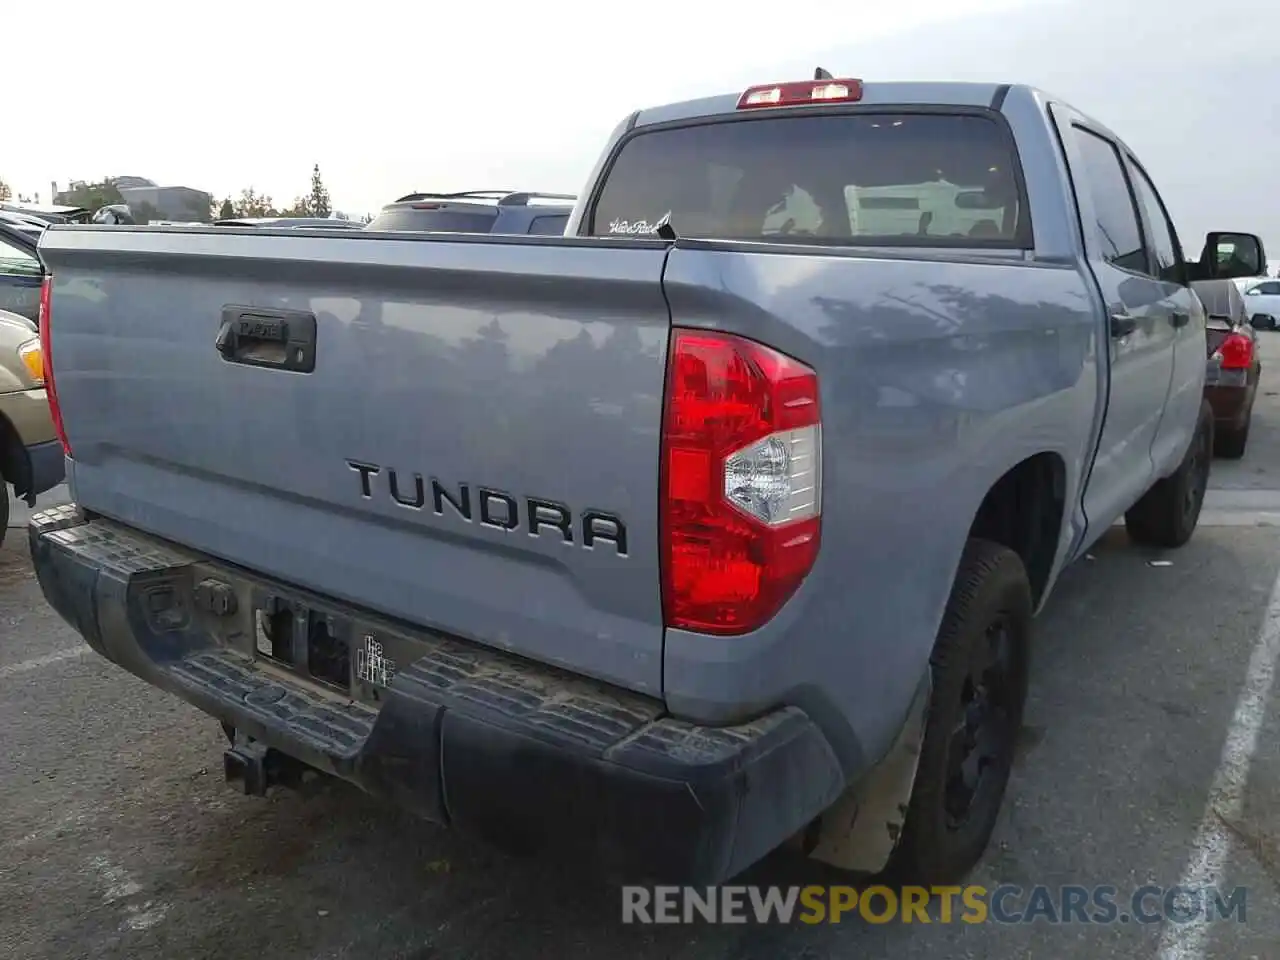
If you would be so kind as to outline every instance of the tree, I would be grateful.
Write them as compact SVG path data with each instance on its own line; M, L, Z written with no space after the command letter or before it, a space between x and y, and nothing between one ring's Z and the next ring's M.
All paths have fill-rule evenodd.
M322 180L318 163L313 166L311 181L311 189L310 194L306 200L308 215L315 217L328 217L332 211L330 196Z
M222 202L217 215L217 219L230 219L235 218L236 214L234 205L230 197L226 197Z
M4 180L0 179L0 201L9 200L12 196L12 190Z
M311 180L311 190L307 195L297 197L292 206L281 211L280 215L286 217L313 217L326 218L331 216L333 212L330 196L322 180L318 164L314 164Z
M242 190L239 197L232 205L234 217L241 218L277 216L277 212L270 197L256 192L253 188L249 187Z

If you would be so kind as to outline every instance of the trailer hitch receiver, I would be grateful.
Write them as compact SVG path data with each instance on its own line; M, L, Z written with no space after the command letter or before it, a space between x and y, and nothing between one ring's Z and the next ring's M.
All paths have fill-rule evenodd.
M303 762L280 752L223 724L232 745L223 753L225 780L246 795L265 796L270 788L278 786L308 792L320 779L319 771Z
M245 795L265 796L270 782L269 759L270 750L262 742L243 740L224 752L224 772L227 783L237 786Z

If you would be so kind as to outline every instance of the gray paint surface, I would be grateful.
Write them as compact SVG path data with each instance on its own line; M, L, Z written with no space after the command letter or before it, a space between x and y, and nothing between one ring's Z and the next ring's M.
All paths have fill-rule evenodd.
M1061 460L1067 501L1050 582L1182 457L1200 401L1204 366L1203 310L1187 288L1113 272L1094 247L1088 185L1072 175L1071 122L1114 134L1064 105L1052 116L1047 93L1014 86L1001 104L1021 155L1035 235L1029 251L839 250L729 243L388 236L170 228L50 229L41 245L55 276L53 354L76 460L71 485L83 506L297 584L652 694L661 693L676 714L714 722L783 703L798 703L821 724L851 776L885 752L926 664L965 538L983 497L1006 471L1033 454ZM821 377L825 490L822 552L812 573L778 617L748 637L705 638L663 628L658 593L658 456L666 341L671 324L721 329L757 338L812 365ZM550 499L619 513L629 525L628 557L454 522L361 496L349 458ZM317 371L307 376L226 366L212 348L219 314L225 303L313 310L320 319ZM986 104L993 85L889 84L868 87L869 102ZM641 113L640 122L682 120L732 108L737 95ZM1138 334L1113 343L1106 317L1120 306L1142 317ZM1185 328L1169 323L1177 309L1194 313Z
M279 236L217 227L215 234L180 239L154 232L64 233L45 254L54 274L54 367L75 459L70 483L79 502L128 523L304 587L658 695L662 635L658 596L656 470L668 318L660 284L662 247L611 249L582 245L569 257L540 246L438 243L351 233L352 241L291 234L282 260ZM227 364L213 348L221 311L228 302L310 310L318 316L316 371L305 376ZM399 472L402 498L414 497L413 473L451 489L470 483L473 512L481 485L520 499L520 526L508 532L432 511L401 506L390 495L387 467ZM551 535L528 533L523 499L530 496L618 514L628 526L627 555ZM348 459L382 466L368 500Z

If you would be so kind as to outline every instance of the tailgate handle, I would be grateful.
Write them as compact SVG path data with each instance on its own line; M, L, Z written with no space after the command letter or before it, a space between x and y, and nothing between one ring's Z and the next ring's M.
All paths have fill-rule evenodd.
M225 306L222 311L220 324L215 340L215 348L225 361L234 363L280 370L309 373L315 369L316 345L316 319L314 314L303 311L236 306Z

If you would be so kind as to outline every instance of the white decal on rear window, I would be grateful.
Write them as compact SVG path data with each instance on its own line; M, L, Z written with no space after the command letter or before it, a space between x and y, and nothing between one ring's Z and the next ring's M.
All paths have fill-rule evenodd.
M661 226L669 223L671 216L670 209L658 220L652 223L643 219L634 221L622 219L614 219L609 224L609 234L649 234L656 233Z

